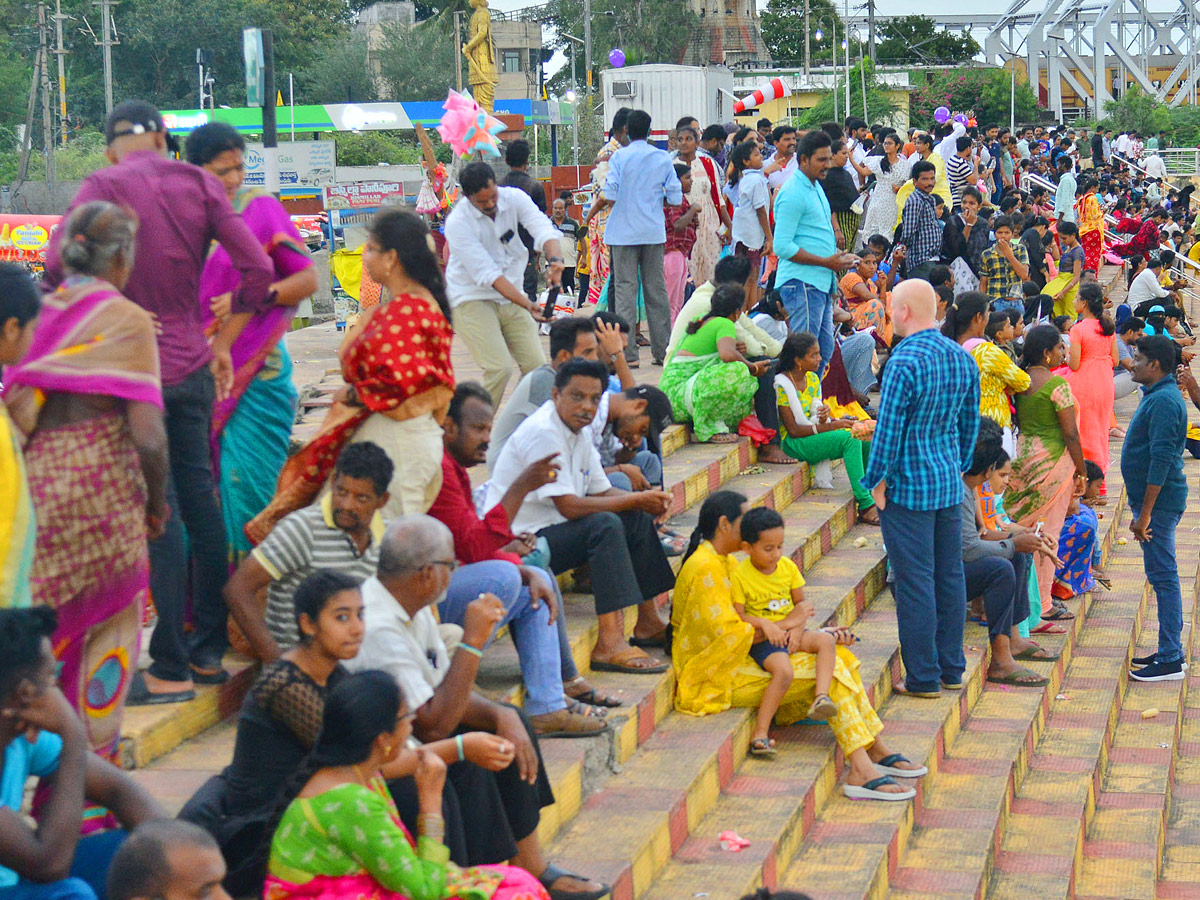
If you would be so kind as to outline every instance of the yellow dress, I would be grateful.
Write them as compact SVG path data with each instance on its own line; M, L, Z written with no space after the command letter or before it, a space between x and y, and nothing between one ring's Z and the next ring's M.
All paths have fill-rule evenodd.
M980 413L1006 429L1013 423L1006 389L1016 394L1029 388L1030 376L1012 361L1004 351L991 341L983 340L970 351L981 372L981 390Z
M758 708L771 676L748 657L755 630L738 616L733 605L732 572L737 560L717 554L711 543L705 540L681 568L677 579L672 606L672 657L677 680L675 709L690 715L710 715L733 707ZM839 746L846 755L871 745L883 728L860 679L858 660L848 648L839 645L830 696L838 710L829 722ZM797 653L791 655L795 680L785 695L775 718L776 725L788 725L804 717L815 696L815 654Z

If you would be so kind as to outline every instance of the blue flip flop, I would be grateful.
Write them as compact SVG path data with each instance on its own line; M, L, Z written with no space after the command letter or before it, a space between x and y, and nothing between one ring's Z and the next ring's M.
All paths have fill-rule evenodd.
M843 792L847 798L854 800L865 799L896 802L912 799L916 794L916 790L912 788L896 793L877 790L882 786L899 784L891 777L886 775L867 782L861 786L843 784Z
M913 769L903 769L895 767L895 764L900 762L911 763L909 759L902 754L894 753L875 763L876 768L887 775L909 778L919 777L928 774L928 768L923 766Z

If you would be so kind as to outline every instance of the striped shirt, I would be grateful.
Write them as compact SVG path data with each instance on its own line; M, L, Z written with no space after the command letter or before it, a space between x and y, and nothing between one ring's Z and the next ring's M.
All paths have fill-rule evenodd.
M282 652L293 647L300 641L292 599L296 589L304 579L318 569L333 569L363 582L375 574L380 554L379 542L383 532L383 519L377 511L370 527L370 541L365 551L360 553L351 537L333 523L332 496L327 494L323 499L282 519L263 542L250 554L271 575L265 616L268 629Z
M979 423L980 385L979 370L971 356L960 346L931 328L905 337L893 350L885 369L877 424L863 485L871 490L886 478L888 500L913 511L929 511L958 505L962 498L961 474L971 465Z
M947 178L953 199L953 210L961 208L963 195L966 189L970 184L970 178L974 170L972 158L964 158L956 153L947 158L946 169Z

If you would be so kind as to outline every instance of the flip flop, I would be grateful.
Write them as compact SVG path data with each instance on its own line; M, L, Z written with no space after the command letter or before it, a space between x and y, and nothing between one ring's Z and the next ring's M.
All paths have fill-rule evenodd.
M632 647L645 649L646 648L664 648L667 646L666 633L665 629L660 634L647 638L643 638L631 636L628 641Z
M771 743L770 738L759 738L751 741L749 751L750 755L760 758L774 759L777 755L777 749Z
M1043 622L1068 621L1075 619L1075 614L1064 608L1053 607L1051 611L1041 617Z
M916 796L916 790L912 788L896 793L881 791L877 789L884 785L899 785L891 776L886 775L871 780L860 786L853 785L846 783L842 786L844 795L851 800L867 799L893 802L906 801Z
M586 703L564 695L567 711L585 717L603 719L607 717L608 712L606 708Z
M1054 661L1059 659L1061 654L1052 652L1040 647L1031 647L1013 655L1013 659L1021 661ZM1037 655L1039 652L1047 654L1042 656Z
M1043 620L1042 624L1030 630L1030 634L1034 634L1045 635L1049 634L1056 635L1066 634L1068 630L1050 621Z
M131 681L125 702L127 706L135 706L158 705L187 702L195 699L195 690L157 693L151 692L146 684L143 673L139 670Z
M902 762L911 763L910 759L899 753L892 753L874 764L877 769L887 775L894 776L915 778L928 774L928 768L923 766L913 769L901 769L895 767L895 763Z
M593 688L576 695L564 694L568 699L594 707L603 708L615 708L625 705L621 700L609 696ZM582 675L564 684L564 688L569 684L585 681Z
M553 863L549 863L538 879L552 900L600 900L612 891L611 887L601 883L601 889L596 891L582 892L556 890L551 887L559 878L566 877L576 879L580 881L591 881L592 879L564 870Z
M1022 668L1008 675L1000 677L993 677L989 676L986 680L990 683L1020 687L1043 687L1049 683L1049 679L1044 677L1038 676L1030 670ZM1027 676L1034 675L1034 680L1023 680L1021 676Z
M668 670L669 665L665 662L660 662L637 648L632 648L619 652L608 661L591 661L591 668L596 671L605 671L629 674L659 674ZM645 659L655 663L650 666L638 666L630 665L631 661Z

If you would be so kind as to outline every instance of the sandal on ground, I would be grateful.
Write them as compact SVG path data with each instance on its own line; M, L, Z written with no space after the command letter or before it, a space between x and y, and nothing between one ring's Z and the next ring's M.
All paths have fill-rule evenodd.
M667 645L667 633L665 628L663 631L656 635L646 638L632 636L627 640L632 647L645 649L650 648L657 648L664 649Z
M566 693L567 698L593 707L608 708L616 708L625 704L620 700L609 696L593 688L589 687L588 689L577 694ZM564 683L564 689L581 683L586 684L585 676L580 675Z
M143 673L139 670L132 678L125 702L126 706L135 706L158 705L186 702L195 699L195 690L190 690L156 693L150 691L146 683Z
M847 783L843 784L843 792L846 797L853 800L866 799L888 801L906 801L916 796L916 790L912 788L897 793L882 791L878 788L887 785L899 785L891 776L886 775L871 780L860 786Z
M611 892L611 887L601 883L601 888L597 890L580 892L555 889L551 886L561 878L570 878L583 882L592 880L584 876L566 871L553 863L549 863L538 879L549 895L552 900L600 900Z
M608 730L608 722L601 718L579 714L564 708L553 712L529 717L535 732L541 739L562 738L579 738L596 736Z
M1112 591L1111 579L1097 575L1093 575L1094 582L1106 591Z
M875 767L886 775L913 778L928 774L928 769L925 765L910 769L897 768L896 764L902 762L911 764L911 760L899 753L893 753L874 763Z
M193 665L190 668L193 682L197 684L210 685L220 685L229 680L230 675L224 668L219 666L214 669L200 668Z
M1033 646L1012 655L1014 659L1020 661L1054 661L1059 659L1061 654L1053 652L1039 646Z
M569 712L586 717L599 718L605 718L608 713L606 708L582 702L564 695L564 700L566 703L566 708Z
M1052 621L1047 621L1043 619L1042 623L1034 628L1030 629L1030 634L1046 635L1048 634L1059 635L1067 633L1068 630Z
M630 674L659 674L668 670L668 664L660 661L637 648L632 647L614 654L609 660L603 661L592 660L591 668L596 671L606 671ZM643 660L648 661L651 665L635 665L634 662Z
M660 531L659 534L660 542L666 556L670 557L682 555L686 551L689 540L681 536L675 535Z
M805 718L809 720L820 721L826 721L837 713L837 707L827 694L818 694L815 698L807 713Z
M773 741L769 738L758 738L752 740L750 744L749 751L750 755L760 758L774 759L777 755L777 751Z
M873 526L880 526L880 520L877 508L872 506L858 513L857 520L861 523Z
M1069 621L1075 618L1074 614L1064 607L1052 606L1051 612L1043 614L1041 618L1043 622L1052 621Z
M721 432L713 434L707 441L696 441L700 443L719 444L730 444L740 442L740 438L737 434L729 432Z
M640 331L636 331L636 345L640 347L646 347L651 346L651 341Z
M1049 679L1038 675L1027 669L1021 668L1005 676L987 676L987 682L997 684L1021 687L1044 687L1049 683Z
M941 696L940 690L930 691L914 691L910 690L903 684L893 685L893 692L899 695L927 699L935 699Z

